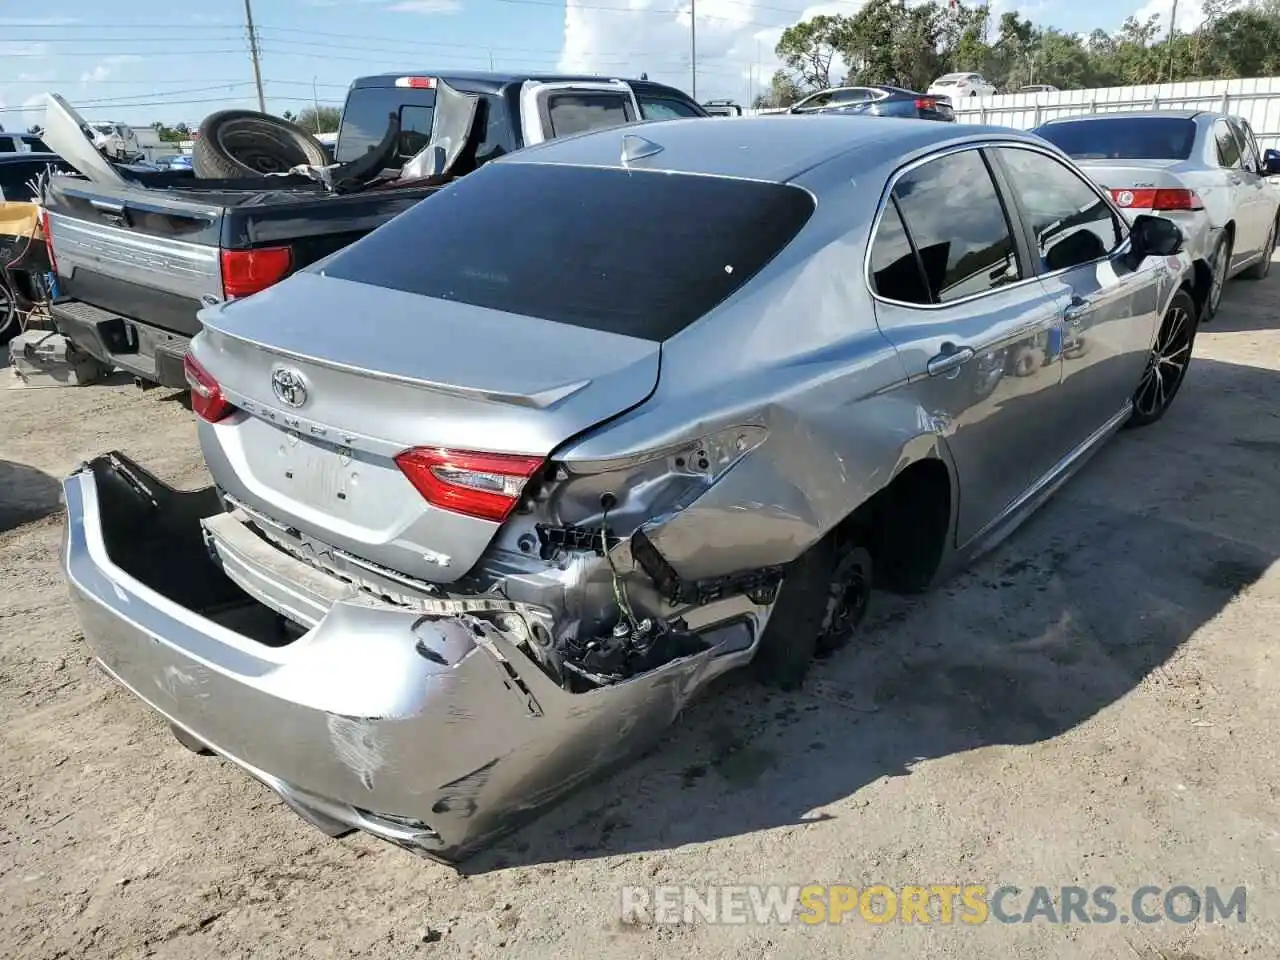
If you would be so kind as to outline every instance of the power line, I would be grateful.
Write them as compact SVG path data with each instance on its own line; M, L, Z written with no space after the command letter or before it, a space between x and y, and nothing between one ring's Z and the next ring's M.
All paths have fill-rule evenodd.
M117 103L109 105L113 108L144 107L161 107L216 103L221 104L229 103L227 98L202 98L200 99L152 101L142 101L130 103ZM273 99L291 102L299 102L310 105L314 102L311 97L303 96L280 96ZM0 108L0 113L8 113L39 112L27 107L15 106ZM338 100L320 100L321 105L341 105L344 101ZM235 98L235 100L248 100L248 97Z

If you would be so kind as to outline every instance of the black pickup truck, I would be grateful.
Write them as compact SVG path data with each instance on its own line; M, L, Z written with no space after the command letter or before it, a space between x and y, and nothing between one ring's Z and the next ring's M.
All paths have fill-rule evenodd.
M346 193L301 176L230 180L196 180L189 171L145 172L130 170L122 187L71 177L52 177L45 195L45 228L60 289L51 309L58 329L80 349L135 376L139 382L185 388L183 362L188 341L200 330L196 312L203 306L257 292L363 236L440 188L438 182L397 180ZM507 152L555 137L642 120L708 116L702 107L678 90L648 80L612 80L599 77L448 72L370 76L356 80L348 92L334 154L337 164L352 163L397 136L391 166L399 166L436 141L444 145L448 175L455 177ZM461 99L475 102L462 127L450 112Z

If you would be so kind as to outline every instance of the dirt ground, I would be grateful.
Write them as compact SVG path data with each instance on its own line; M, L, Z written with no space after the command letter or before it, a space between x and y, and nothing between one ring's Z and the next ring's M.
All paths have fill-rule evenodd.
M1264 283L1232 282L1218 321L1200 334L1193 369L1170 417L1147 431L1125 431L1008 543L943 589L909 601L879 595L872 623L856 646L818 665L805 691L787 696L733 681L689 711L652 754L575 796L459 873L360 835L332 841L313 830L232 765L182 750L162 723L95 670L68 603L57 560L62 526L57 481L82 459L118 447L182 486L205 482L189 412L175 395L120 383L83 388L0 391L0 956L38 958L502 957L969 958L1196 960L1280 956L1280 565L1280 270ZM1143 885L1248 888L1245 923L877 925L858 920L838 926L621 923L618 913L623 884L1016 884L1020 887L1111 884L1125 894Z

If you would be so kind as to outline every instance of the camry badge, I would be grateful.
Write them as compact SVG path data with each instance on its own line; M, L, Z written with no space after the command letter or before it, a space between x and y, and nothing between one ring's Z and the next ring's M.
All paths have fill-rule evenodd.
M300 372L291 368L278 366L273 369L271 376L271 383L274 394L282 403L295 408L300 407L306 402L308 394L306 383Z

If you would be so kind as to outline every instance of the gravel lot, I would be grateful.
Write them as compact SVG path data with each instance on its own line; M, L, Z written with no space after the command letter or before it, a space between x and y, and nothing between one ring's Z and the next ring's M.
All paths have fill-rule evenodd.
M62 523L57 480L84 458L118 447L182 486L206 482L188 409L168 391L139 392L126 382L75 389L0 389L0 956L9 957L575 957L892 958L1065 957L1177 960L1280 956L1280 663L1280 497L1280 270L1267 282L1229 284L1220 319L1201 333L1192 370L1170 417L1150 430L1123 433L1008 543L942 590L911 602L881 595L862 643L819 665L803 693L780 696L734 680L690 711L653 754L576 796L458 874L368 838L325 839L229 764L183 751L161 722L93 669L57 568ZM958 926L850 923L838 927L621 924L617 914L622 884L780 883L1066 885L1248 886L1247 923Z

